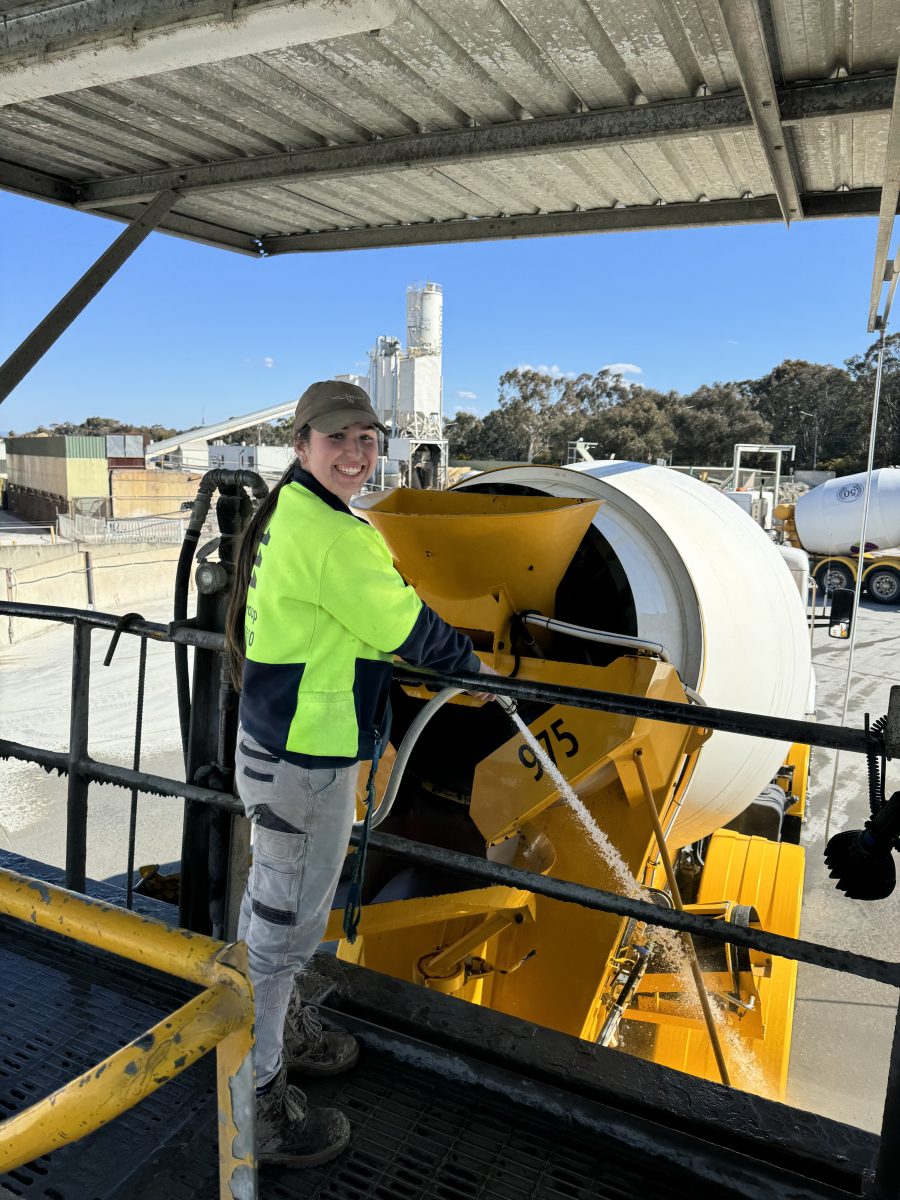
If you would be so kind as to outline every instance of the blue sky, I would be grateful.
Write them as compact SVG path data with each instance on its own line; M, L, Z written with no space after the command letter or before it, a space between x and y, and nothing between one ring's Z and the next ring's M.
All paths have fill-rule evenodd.
M483 414L496 404L498 375L523 363L577 373L616 363L632 366L626 377L657 387L688 391L701 383L759 376L786 357L838 363L872 343L865 329L877 222L871 218L764 226L523 240L472 245L286 256L261 261L158 234L150 237L0 408L0 430L25 430L41 424L100 415L185 428L292 399L313 379L365 368L366 352L379 333L404 337L405 289L414 280L433 279L444 287L444 391L446 416L461 406ZM0 359L4 359L115 237L121 226L93 216L0 192L0 226L4 228L0 296Z

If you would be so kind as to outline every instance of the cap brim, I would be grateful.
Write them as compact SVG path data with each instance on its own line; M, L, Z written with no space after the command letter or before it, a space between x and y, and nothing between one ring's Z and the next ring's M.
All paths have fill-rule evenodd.
M327 435L333 434L353 424L360 423L370 423L386 435L389 431L377 418L374 411L367 413L359 408L349 408L345 410L330 412L309 421L310 426L318 432Z

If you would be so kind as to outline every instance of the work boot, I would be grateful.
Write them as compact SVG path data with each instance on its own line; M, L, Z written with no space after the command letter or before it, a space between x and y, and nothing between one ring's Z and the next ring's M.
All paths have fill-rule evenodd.
M260 1164L275 1164L311 1167L330 1162L346 1149L350 1140L350 1124L347 1117L334 1107L308 1108L305 1093L287 1082L287 1074L283 1065L266 1093L256 1097L256 1135L257 1157Z
M357 1062L359 1055L359 1045L355 1038L348 1033L327 1031L323 1028L315 1006L303 1004L295 992L291 999L285 1021L284 1036L284 1060L289 1073L309 1077L317 1077L335 1075L350 1069Z

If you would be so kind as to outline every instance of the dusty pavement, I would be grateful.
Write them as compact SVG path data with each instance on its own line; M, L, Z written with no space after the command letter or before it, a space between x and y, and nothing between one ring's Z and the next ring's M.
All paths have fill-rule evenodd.
M72 626L46 624L46 633L12 645L0 644L0 727L7 739L57 750L68 749ZM0 760L0 846L60 867L65 863L66 780L29 763ZM89 753L97 759L131 767L135 724L139 639L123 635L110 668L102 665L112 634L95 630L92 640ZM141 765L148 772L184 778L175 693L173 646L150 641L148 645ZM129 792L117 787L93 784L89 792L87 875L101 880L126 871ZM180 858L182 801L145 795L139 797L135 863L164 862ZM145 604L141 613L150 620L165 621L171 619L171 601Z
M883 985L800 964L788 1098L792 1104L867 1128L879 1131L897 1003L896 991ZM877 902L851 901L835 889L823 861L828 801L834 773L834 751L818 750L813 753L808 815L802 838L807 853L801 937L893 961L900 959L900 887L890 898ZM900 682L900 608L864 603L859 615L847 724L861 727L866 711L874 721L887 711L890 686ZM821 722L839 722L841 718L849 645L828 638L825 629L816 629L813 652L817 681L817 716ZM830 834L861 827L869 814L866 763L862 755L840 755ZM886 794L900 788L900 761L887 764Z

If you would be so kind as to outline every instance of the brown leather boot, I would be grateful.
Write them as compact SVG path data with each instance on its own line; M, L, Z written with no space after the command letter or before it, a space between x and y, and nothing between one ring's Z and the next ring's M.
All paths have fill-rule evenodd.
M268 1091L256 1098L256 1135L257 1157L260 1164L277 1164L301 1167L322 1165L339 1156L348 1146L351 1132L348 1118L336 1108L309 1108L304 1092L288 1083L286 1070L283 1065Z

